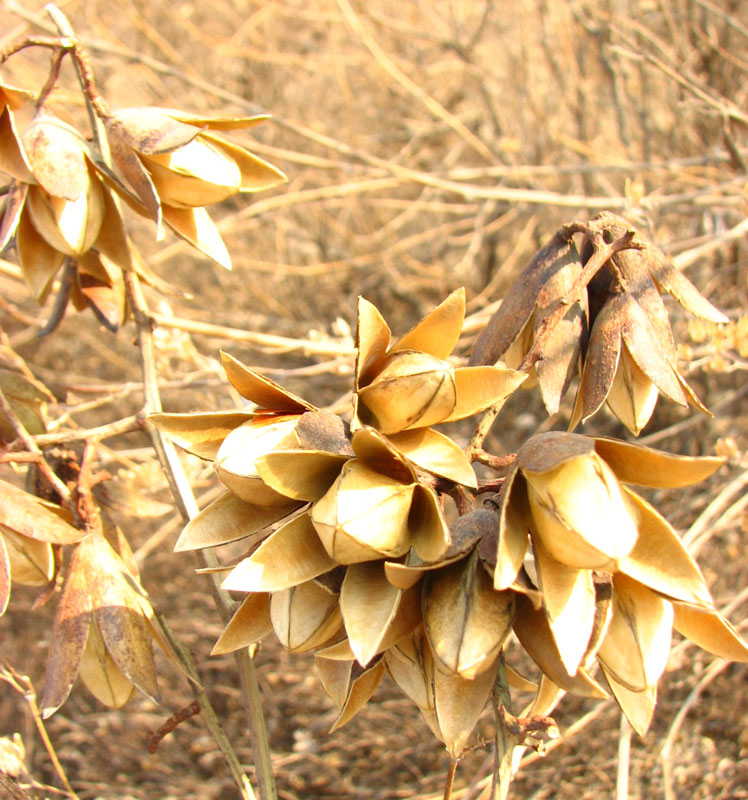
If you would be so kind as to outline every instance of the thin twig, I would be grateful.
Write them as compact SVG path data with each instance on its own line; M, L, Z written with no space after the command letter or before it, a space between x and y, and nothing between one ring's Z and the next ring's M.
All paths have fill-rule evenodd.
M238 658L247 707L250 732L260 792L261 800L277 800L266 730L260 704L261 700L254 667L245 650ZM128 299L136 322L144 388L145 402L143 413L147 415L161 410L153 337L153 321L137 275L128 271L124 276ZM158 429L150 425L148 430L175 500L185 522L198 514L198 507L185 473L173 444L162 436ZM248 780L241 769L237 772L238 759L230 742L217 724L215 712L206 706L209 702L202 685L198 683L203 717L231 770L244 796L248 796L247 787L252 791ZM225 618L230 608L230 601L215 581L211 579L211 586L219 611ZM208 566L215 566L215 555L202 553ZM177 648L178 653L187 652L182 648Z
M28 706L38 732L42 740L56 772L61 782L70 796L76 800L81 800L70 784L65 772L58 758L55 750L47 731L37 703L36 693L29 677L18 673L11 667L5 666L0 671L0 677L13 687L18 693L22 695Z
M0 390L0 410L11 424L18 438L24 445L27 451L36 455L38 459L37 464L39 469L44 477L54 489L62 501L75 517L76 513L75 504L72 499L70 490L56 474L46 460L42 452L17 416L13 408L6 398L1 388Z

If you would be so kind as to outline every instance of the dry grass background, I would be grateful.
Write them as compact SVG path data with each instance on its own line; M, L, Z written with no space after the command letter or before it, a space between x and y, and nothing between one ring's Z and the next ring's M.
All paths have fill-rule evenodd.
M351 371L356 295L363 294L380 306L398 332L457 286L467 286L470 315L462 343L463 354L509 282L559 224L609 208L642 227L737 325L726 335L687 322L679 308L671 308L688 378L717 416L715 420L661 404L644 440L681 453L713 453L719 438L733 437L732 463L705 487L655 496L656 502L694 543L719 606L733 602L732 620L745 618L747 470L744 374L748 345L744 327L748 266L745 244L748 96L748 6L739 0L383 0L226 0L218 1L73 0L59 4L91 52L100 89L112 105L165 105L198 112L272 112L273 120L237 139L288 172L287 187L213 209L235 263L232 273L214 267L174 238L159 243L133 219L135 237L153 269L184 292L165 298L150 294L162 326L158 332L164 403L168 410L212 409L233 404L216 363L221 346L320 405L345 403ZM258 658L280 794L285 798L440 798L447 759L412 707L387 683L352 724L330 737L325 732L335 715L305 656L289 656L269 642ZM229 800L236 795L222 762L196 720L184 724L149 756L145 734L192 698L180 679L164 665L164 706L137 698L117 714L105 711L79 689L48 724L58 753L81 798ZM644 740L632 740L629 798L748 798L748 672L740 664L709 672L710 656L676 643L652 729ZM130 493L119 498L121 522L142 563L144 584L193 652L243 761L252 763L232 660L206 656L222 627L190 555L170 552L180 524L174 516L132 519L133 497L169 500L142 436L110 439L102 463ZM0 262L0 323L5 341L30 362L77 424L85 427L133 414L143 404L132 328L105 336L89 314L69 314L56 334L40 340L35 335L49 311L33 305L8 262ZM614 796L619 716L614 706L566 699L556 717L567 736L551 754L522 768L514 789L516 797L561 799ZM41 688L51 608L29 613L34 594L15 589L10 610L0 622L0 653ZM510 403L495 427L491 447L507 451L540 426L563 426L569 400L558 418L547 421L536 398L526 393ZM0 734L23 733L34 778L55 781L21 697L0 683ZM48 26L41 2L4 0L0 46ZM455 797L476 798L491 760L488 749L476 748L460 767ZM9 61L5 72L23 86L39 86L46 75L46 57L27 52ZM73 118L83 111L67 66L56 110ZM190 461L187 465L199 496L208 497L216 485L210 473ZM589 429L622 436L621 428L604 413Z

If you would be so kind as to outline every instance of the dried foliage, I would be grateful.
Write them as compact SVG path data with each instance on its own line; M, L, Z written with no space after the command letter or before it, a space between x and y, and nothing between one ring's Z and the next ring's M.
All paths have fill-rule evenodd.
M72 798L112 793L48 737L46 719L59 737L81 704L108 706L111 721L144 714L152 720L142 747L161 771L183 726L203 725L208 773L175 790L182 796L287 796L411 796L415 770L423 792L459 798L543 795L543 756L616 705L621 710L616 796L627 797L630 773L646 795L652 743L664 738L662 786L675 799L674 742L688 709L725 666L716 661L701 677L682 655L689 643L723 659L748 663L748 645L729 618L747 594L737 570L747 448L733 375L745 368L744 152L739 145L745 69L736 46L748 29L744 11L729 3L536 3L508 9L477 1L436 9L425 25L420 8L394 4L358 11L345 0L333 4L134 7L127 1L67 8L78 30L53 6L46 17L7 1L16 26L2 42L0 169L2 173L0 367L0 595L4 657L45 686L38 706L31 679L7 665L0 676L24 701L63 789ZM0 775L13 796L46 791L21 739L8 729ZM295 686L288 713L301 714L311 656L326 698L297 728L291 756L276 690L262 702L259 687ZM446 786L424 748L429 728L447 751ZM129 796L167 791L132 763ZM385 765L375 773L344 754L346 741ZM693 689L665 735L676 687ZM242 690L219 658L206 667L208 655L235 654ZM163 544L199 557L198 576ZM627 749L632 728L643 739L633 770ZM351 730L320 745L316 731ZM394 732L389 707L409 722ZM255 664L276 665L260 684ZM208 671L223 670L222 697ZM648 446L665 438L671 453Z

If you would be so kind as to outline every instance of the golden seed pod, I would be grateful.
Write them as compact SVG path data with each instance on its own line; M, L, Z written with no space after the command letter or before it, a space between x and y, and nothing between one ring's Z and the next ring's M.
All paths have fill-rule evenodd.
M427 427L440 422L447 418L455 407L456 393L453 369L450 364L427 353L412 351L398 351L388 357L375 379L367 386L359 390L358 396L360 404L370 413L372 425L386 435L416 427ZM360 407L359 414L363 415L364 411Z
M4 550L7 558L9 578L15 583L26 586L44 586L53 578L55 568L53 550L50 542L40 541L21 535L4 525L0 525L0 551Z
M501 403L527 378L526 374L493 366L455 367L446 360L459 338L465 314L465 291L461 288L453 293L401 338L392 342L389 328L375 307L363 298L359 298L357 336L356 384L353 429L368 423L387 435L428 427L434 424L462 419Z
M87 157L85 144L76 130L48 114L39 114L30 124L23 137L23 143L36 184L29 187L26 207L34 227L51 247L66 255L78 256L90 249L97 237L103 221L105 204L103 187Z
M494 589L491 578L481 562L476 549L471 554L457 563L426 573L423 591L423 617L426 633L434 655L442 669L472 680L493 665L511 629L514 606L514 595L511 591L499 592Z
M589 569L610 567L632 550L637 540L639 515L636 507L623 490L609 466L597 453L591 452L565 461L555 468L541 472L521 469L526 480L529 504L538 537L550 555L560 563L572 567Z
M325 495L311 507L310 516L321 541L330 557L340 564L350 564L387 557L398 557L404 555L410 547L409 518L416 483L412 480L405 481L377 471L357 458L348 461L343 467L338 478Z
M262 418L256 417L240 425L228 434L219 448L215 458L216 473L225 486L246 502L260 506L284 505L288 503L288 498L266 485L257 471L256 460L274 449L288 449L298 446L298 439L295 432L299 417L295 416Z
M292 652L304 652L318 648L330 640L341 630L342 624L338 595L329 591L316 582L312 580L297 586L273 593L270 602L270 616L273 628L281 644Z
M386 650L400 639L409 634L421 623L420 587L416 586L404 591L394 586L387 580L381 560L349 565L341 588L340 605L350 651L361 666L367 665L376 655Z
M346 724L368 701L381 681L385 669L383 659L377 659L365 667L350 659L346 660L331 659L317 653L316 660L318 673L323 687L340 711L330 730L331 733Z

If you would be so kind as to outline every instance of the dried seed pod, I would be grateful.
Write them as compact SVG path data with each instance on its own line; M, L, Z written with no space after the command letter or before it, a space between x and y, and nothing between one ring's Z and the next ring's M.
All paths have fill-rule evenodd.
M423 318L413 329L393 343L389 329L377 310L361 297L359 301L359 318L357 332L356 392L354 396L354 427L369 423L387 435L461 419L503 402L527 376L522 373L490 366L456 367L446 360L458 340L465 314L465 297L462 289L455 292Z
M151 643L153 637L162 645L163 640L152 618L152 609L133 576L105 538L97 534L88 534L73 553L53 624L42 705L44 717L49 716L65 701L79 672L89 688L103 702L117 707L128 700L134 686L156 700L158 689Z
M662 252L637 232L637 247L619 251L601 270L590 285L590 304L593 318L589 346L585 355L581 382L570 424L571 428L591 417L606 401L613 412L630 431L637 435L648 422L660 393L684 407L691 403L704 412L708 413L678 370L675 344L667 312L661 296L662 291L670 293L691 313L714 322L726 322L727 318L706 300L686 278L673 267ZM611 242L634 230L620 217L606 211L590 222L590 226L600 231L607 242Z
M316 649L334 637L342 628L342 619L337 595L332 594L313 581L308 581L302 584L280 591L272 593L270 603L270 615L273 628L281 644L292 652L304 652Z
M423 592L423 614L425 630L434 655L441 668L471 680L493 665L511 629L514 606L514 593L510 591L498 592L494 590L491 578L481 564L478 551L474 549L471 554L456 563L428 573L425 578Z
M559 232L540 250L510 288L498 309L489 321L476 342L470 358L470 365L493 364L500 360L509 367L516 369L530 350L537 336L544 328L544 320L566 296L583 267L574 240ZM548 414L557 413L560 402L578 368L581 349L586 339L587 322L586 293L580 301L573 304L564 316L546 336L541 359L532 367L536 380L525 381L524 388L529 388L538 383Z
M211 131L253 127L268 117L205 119L166 109L148 107L118 109L106 120L106 130L114 163L151 218L161 226L162 221L198 249L225 267L230 268L230 259L219 233L202 206L222 201L239 192L254 192L273 187L287 180L282 172L244 148L229 142Z

